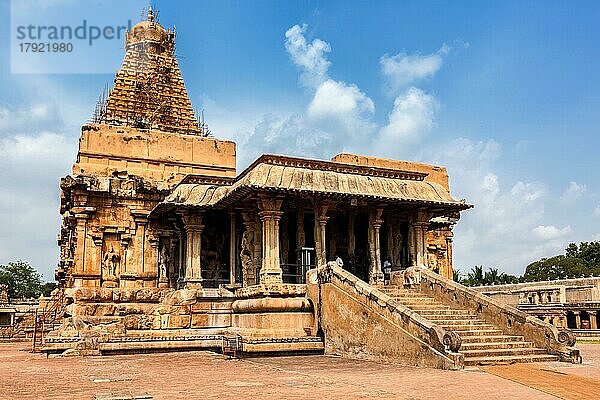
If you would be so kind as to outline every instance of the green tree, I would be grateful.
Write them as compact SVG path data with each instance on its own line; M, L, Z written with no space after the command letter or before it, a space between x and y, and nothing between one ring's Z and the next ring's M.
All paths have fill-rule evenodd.
M483 283L485 285L494 285L499 283L499 276L500 276L499 272L497 268L491 268L484 274Z
M8 286L8 295L12 298L26 298L39 297L42 292L42 280L40 274L31 266L26 262L20 260L15 262L10 262L5 265L0 265L0 283L7 284Z
M464 279L457 281L467 286L483 286L505 284L510 284L519 283L520 279L516 276L499 272L498 268L490 268L484 272L483 266L474 266Z
M467 274L466 278L461 283L467 286L477 286L484 285L484 274L482 266L474 266Z
M572 258L578 258L582 260L592 275L596 276L600 275L600 241L593 242L581 242L578 247L575 243L570 243L566 250L566 256Z
M532 263L527 266L523 277L525 281L543 281L560 279L586 277L591 275L591 271L587 267L585 263L582 259L565 255L560 255L548 258L543 258L540 260Z
M462 281L461 277L461 273L458 269L454 269L453 271L453 275L452 280L459 283Z
M57 288L57 284L54 282L45 282L41 287L41 293L43 296L50 297L53 290L54 290Z

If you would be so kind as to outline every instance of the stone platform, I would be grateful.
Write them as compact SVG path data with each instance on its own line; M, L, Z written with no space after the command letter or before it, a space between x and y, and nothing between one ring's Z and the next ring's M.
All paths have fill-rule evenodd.
M311 353L323 351L323 340L317 336L312 302L306 298L304 285L278 285L266 287L251 287L234 293L225 289L183 289L179 290L152 288L79 288L66 291L65 317L62 326L45 337L42 350L47 353L64 353L86 355L110 354L131 352L188 351L207 349L222 351L231 347L229 341L235 342L235 348L231 350L237 353Z
M333 398L356 399L372 398L383 399L484 399L489 400L510 399L550 400L559 398L580 399L599 398L600 372L600 345L580 345L586 356L583 364L570 364L556 362L512 365L505 368L518 368L517 375L508 379L474 368L457 371L410 367L326 356L278 357L231 360L221 355L209 352L197 352L117 355L112 357L84 357L48 358L44 355L19 350L28 347L23 343L0 343L0 377L0 397L7 400L58 399L70 398L83 399L130 399L143 396L148 399L230 398L243 399L314 399ZM544 380L531 380L545 371ZM565 386L564 380L574 383Z

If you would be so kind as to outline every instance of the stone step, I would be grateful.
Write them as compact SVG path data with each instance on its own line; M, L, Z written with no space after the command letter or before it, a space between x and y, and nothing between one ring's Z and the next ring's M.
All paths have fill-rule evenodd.
M420 310L419 313L423 316L428 318L432 316L476 316L476 313L467 310L447 309L437 309L433 310Z
M521 347L519 348L510 348L488 349L481 349L463 350L462 348L458 351L462 354L464 354L465 358L489 357L508 356L536 355L548 354L546 353L548 352L544 349L529 347Z
M463 345L467 344L476 343L486 343L490 342L494 343L501 342L524 342L524 336L500 335L471 335L466 332L462 332L464 333L460 333Z
M406 304L402 304L416 311L420 312L421 310L425 310L429 311L434 310L451 310L449 306L446 305L434 304L410 305L410 306Z
M465 322L477 320L482 321L479 319L477 319L477 316L471 315L425 315L422 313L418 313L425 318L430 320L431 321L439 322L446 321L465 321Z
M443 303L439 302L434 299L423 297L415 297L401 296L391 295L390 297L398 301L404 302L417 303L425 303L438 304L442 305Z
M412 296L419 297L423 296L423 294L419 292L411 292L403 290L391 289L380 289L380 291L386 294L390 295L407 296L407 297Z
M480 324L458 324L454 325L446 324L437 324L446 329L447 329L459 332L471 332L480 331L497 330L495 326L488 324L484 322Z
M487 324L487 322L483 320L476 317L470 318L461 317L459 318L437 319L431 319L431 321L435 321L436 324L445 325L478 325Z
M449 307L439 303L435 302L419 301L421 302L408 301L404 301L400 299L394 299L406 306L410 308L417 307L421 308L426 307L430 307L434 308L441 307L448 307L448 309L450 309Z
M531 355L509 356L485 357L477 357L469 358L465 357L464 364L465 362L465 366L486 365L495 364L518 363L535 362L541 362L558 361L558 356L552 355L543 354L541 355Z
M439 302L434 299L425 297L407 297L389 296L398 301L414 303L415 304L425 303L432 304L438 304L443 305L443 303Z
M482 337L491 336L500 336L504 333L501 330L497 329L476 329L472 330L468 329L453 329L453 331L456 331L461 337L464 340L465 337L476 336L484 336Z
M460 350L473 350L509 348L533 348L533 343L529 342L521 341L506 341L502 342L480 342L462 343Z

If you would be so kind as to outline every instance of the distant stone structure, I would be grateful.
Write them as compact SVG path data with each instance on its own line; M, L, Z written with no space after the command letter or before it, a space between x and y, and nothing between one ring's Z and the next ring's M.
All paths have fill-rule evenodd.
M59 240L62 258L55 274L60 286L41 314L65 315L62 326L40 340L45 352L61 352L70 348L82 354L104 354L127 351L217 348L228 354L260 352L328 352L334 349L330 334L345 335L331 328L331 321L339 321L339 327L357 327L356 334L339 339L347 345L344 355L448 368L462 368L465 363L562 359L577 362L579 356L568 335L560 337L557 329L512 309L502 308L452 283L452 231L462 212L472 206L451 196L446 168L431 165L341 153L329 161L265 154L236 176L236 148L233 142L206 137L206 126L196 120L174 55L175 31L162 28L150 9L147 20L136 24L126 36L126 56L106 100L98 105L92 122L83 126L73 173L61 180L61 212L63 217ZM390 259L394 276L407 269L417 272L409 292L390 285L391 295L383 294L383 261ZM380 346L387 338L376 336L384 330L395 338L395 347ZM343 261L343 270L326 266L339 256ZM360 335L372 335L361 343ZM515 347L509 339L523 344ZM512 336L502 336L503 328Z
M546 322L558 327L581 330L597 330L600 326L600 278L576 278L551 281L533 282L514 284L476 287L474 289L488 296L524 311Z
M0 326L11 326L15 324L15 319L16 309L9 303L8 290L8 286L0 283Z

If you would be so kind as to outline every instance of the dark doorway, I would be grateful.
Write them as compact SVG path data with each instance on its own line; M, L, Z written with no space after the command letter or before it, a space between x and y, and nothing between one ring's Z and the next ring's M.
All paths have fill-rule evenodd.
M230 280L229 274L230 234L230 215L226 212L216 211L214 212L208 212L204 215L203 222L205 227L202 233L201 264L201 272L203 280L202 285L207 288L218 288L220 284L227 284Z
M566 316L567 318L567 327L570 329L577 329L577 326L575 314L573 312L569 311Z
M590 319L590 315L588 312L584 311L582 311L581 314L581 329L589 329L591 328Z

